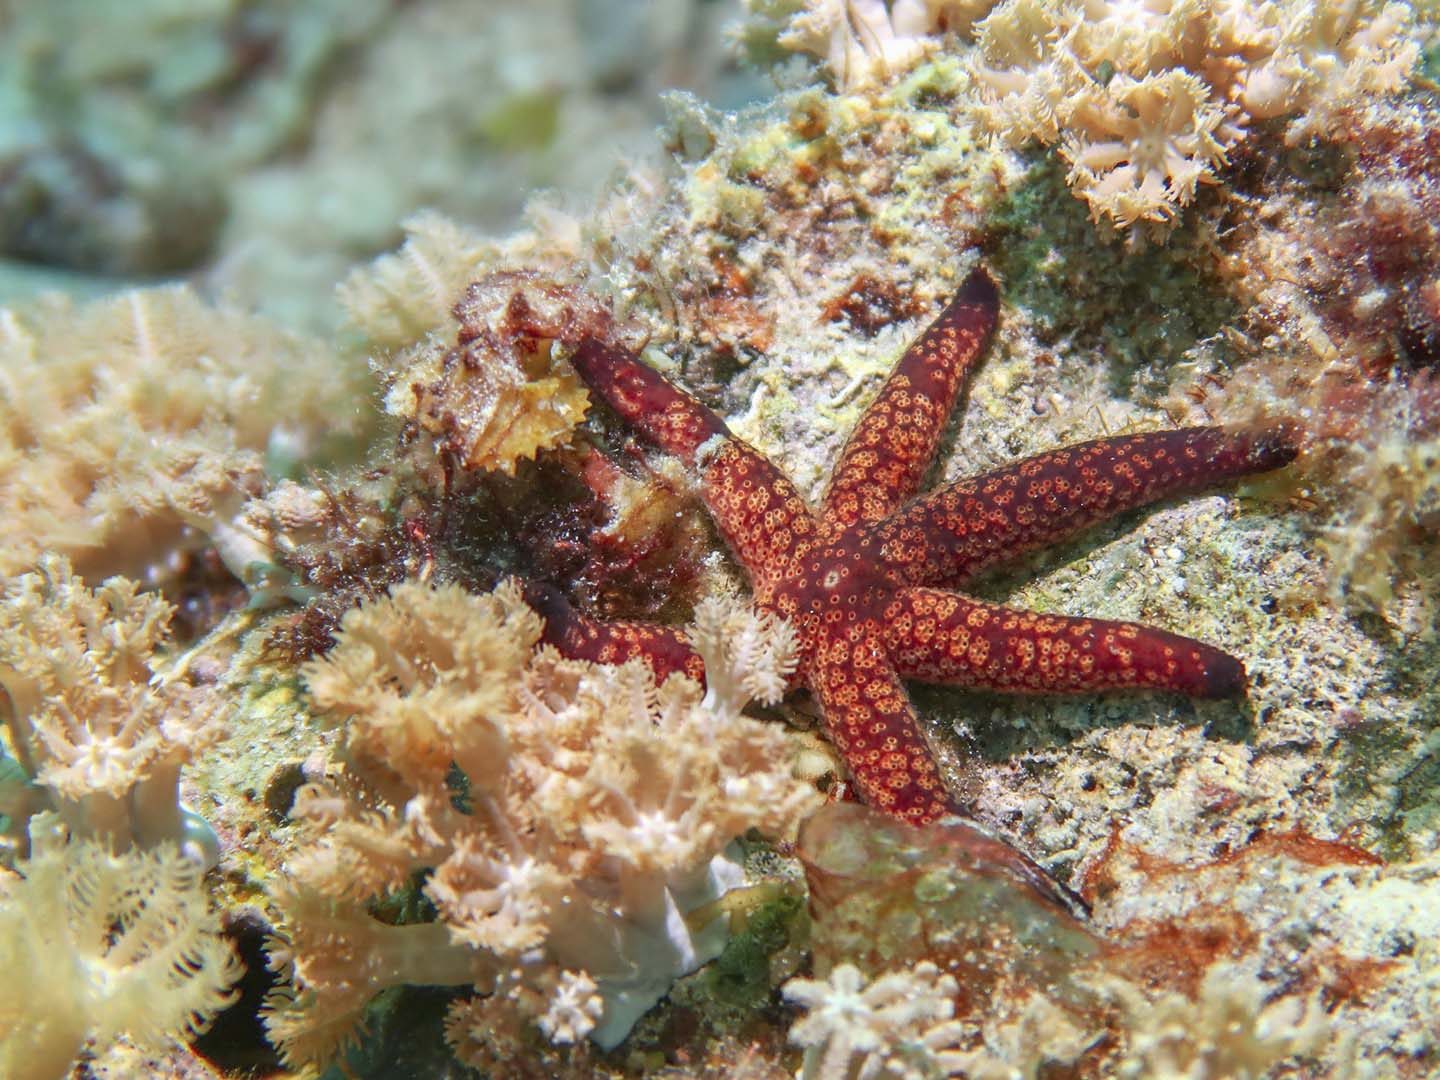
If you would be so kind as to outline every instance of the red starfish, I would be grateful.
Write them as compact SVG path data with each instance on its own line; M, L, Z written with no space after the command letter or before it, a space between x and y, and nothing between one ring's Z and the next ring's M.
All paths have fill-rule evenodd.
M998 291L984 271L975 271L921 337L905 353L850 437L818 514L810 508L772 462L729 432L721 418L624 350L591 338L580 341L572 361L588 385L648 438L699 471L701 496L752 582L755 606L787 617L798 630L800 662L792 682L810 688L863 800L916 825L961 812L945 790L903 685L902 678L1019 692L1073 692L1127 688L1164 688L1203 698L1243 693L1247 680L1241 661L1204 643L1135 623L1036 614L987 603L950 590L1004 559L1053 543L1125 510L1230 478L1282 466L1295 456L1293 443L1283 428L1248 431L1194 428L1107 438L1048 452L914 499L963 382L991 336L998 317ZM675 670L703 677L702 662L677 630L646 624L595 621L574 611L551 591L533 590L547 620L546 639L568 655L608 663L642 656L661 680Z

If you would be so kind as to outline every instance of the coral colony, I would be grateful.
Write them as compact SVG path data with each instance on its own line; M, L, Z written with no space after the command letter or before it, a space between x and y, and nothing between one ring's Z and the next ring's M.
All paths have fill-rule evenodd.
M1440 772L1440 543L1440 6L1433 0L753 0L656 5L564 0L509 7L459 0L241 5L136 5L125 23L68 0L0 16L7 130L0 148L0 867L0 1075L8 1080L275 1075L742 1078L1424 1076L1440 1072ZM512 215L517 190L605 173L604 185L533 201L517 229L495 238L466 225ZM739 53L757 103L725 112L688 93L655 90L680 69L720 99ZM664 150L596 170L593 145L613 125ZM174 272L193 283L122 289L107 275ZM356 138L394 159L373 169Z

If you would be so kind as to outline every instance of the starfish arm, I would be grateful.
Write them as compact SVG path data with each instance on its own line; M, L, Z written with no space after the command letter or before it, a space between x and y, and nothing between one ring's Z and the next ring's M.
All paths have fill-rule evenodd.
M904 687L878 646L880 627L872 622L821 632L816 656L806 679L821 706L829 737L845 759L850 777L861 800L910 824L926 825L943 818L959 819L953 827L966 829L967 847L993 864L1003 866L1047 900L1081 918L1089 913L1084 901L1054 881L1047 872L1027 856L973 823L946 791Z
M844 757L855 788L863 801L912 824L925 824L959 811L947 794L905 689L885 656L881 628L871 619L820 632L805 680L820 704L829 738Z
M544 619L541 642L556 648L564 657L606 664L621 664L637 656L650 667L658 684L678 671L704 685L704 662L681 631L654 624L629 621L600 621L578 612L555 588L535 582L526 582L523 593L526 603Z
M954 297L914 344L904 353L874 401L865 411L843 450L826 497L821 519L836 530L858 523L879 521L918 490L965 378L984 349L998 319L998 295L994 283L982 269L972 272Z
M580 344L571 360L589 387L613 407L618 414L662 449L677 456L700 472L700 494L723 536L760 591L796 551L812 542L817 530L812 514L792 484L767 458L731 433L722 420L712 411L631 354L588 338Z
M897 673L907 678L991 690L1033 693L1075 692L1135 688L1171 690L1202 698L1228 697L1243 692L1247 683L1244 666L1238 659L1203 643L1141 624L1032 613L976 601L950 592L923 588L897 590L884 611L885 647Z
M999 470L947 486L910 504L876 527L871 546L879 549L881 566L909 584L955 586L990 565L1064 539L1105 518L1183 492L1204 488L1223 480L1280 467L1293 459L1297 449L1287 428L1277 427L1245 431L1216 428L1192 428L1100 439L1035 456Z
M719 416L628 351L588 338L581 340L571 358L571 362L591 390L602 398L630 425L662 449L678 457L688 465L695 466L700 447L714 437L734 439Z

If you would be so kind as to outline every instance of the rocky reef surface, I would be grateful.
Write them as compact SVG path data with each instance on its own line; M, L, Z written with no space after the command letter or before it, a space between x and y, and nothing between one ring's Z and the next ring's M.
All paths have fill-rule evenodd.
M0 769L0 962L0 1073L17 1077L205 1075L807 1077L1424 1077L1440 1071L1440 42L1433 1L766 0L678 3L216 3L0 6L0 443L0 684L5 721ZM1001 326L945 438L936 484L1106 433L1287 418L1302 450L1283 472L1139 512L982 581L978 596L1037 611L1143 621L1222 647L1249 669L1243 699L1199 702L1164 694L1028 696L910 687L947 785L987 832L1030 855L1089 910L1058 909L950 825L911 829L844 798L845 770L804 695L783 695L796 658L790 627L748 609L746 581L700 505L692 476L591 400L568 355L581 338L628 348L687 387L816 499L847 436L896 357L976 264L1000 283ZM707 681L568 659L539 646L541 595L596 615L687 627Z

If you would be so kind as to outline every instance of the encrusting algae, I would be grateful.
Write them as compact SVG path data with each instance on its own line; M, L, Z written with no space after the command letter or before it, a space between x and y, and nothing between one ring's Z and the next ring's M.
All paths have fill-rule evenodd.
M325 5L183 19L185 41L220 26L205 75L147 60L121 104L163 98L192 149L246 116L252 142L228 147L234 184L192 168L155 185L90 132L66 161L124 180L100 202L60 198L16 252L56 251L71 265L152 267L214 249L206 280L80 301L51 296L0 307L0 824L9 854L0 875L0 1072L25 1079L321 1073L551 1077L1416 1077L1440 1068L1440 810L1437 489L1440 155L1434 0L745 0L730 39L776 81L766 102L727 112L680 92L665 98L664 164L626 163L586 214L534 201L521 228L500 238L405 201L407 192L484 189L461 145L412 156L392 192L359 167L341 121L406 125L423 103L384 90L442 69L445 123L553 175L597 171L571 72L553 93L507 69L486 92L476 131L457 121L470 65L494 66L491 14L425 0L317 31ZM568 351L582 337L635 354L701 400L815 498L885 371L977 260L999 281L1001 324L970 390L966 424L941 451L940 481L1099 435L1289 416L1303 452L1284 479L1161 507L1137 526L1102 531L978 595L1019 608L1155 623L1242 656L1252 679L1243 702L1197 702L1156 694L1056 698L927 691L914 696L947 789L975 822L911 828L845 799L848 777L803 697L781 702L796 658L792 628L752 611L684 467L646 448L583 388ZM704 657L705 681L561 658L528 599L549 597L599 618L667 623ZM266 114L248 79L292 103L345 48L363 52L358 81L315 114L315 139L282 165L263 148L296 143L307 109ZM319 243L340 205L267 217L265 192L325 189L339 175L371 183L354 230ZM248 310L244 298L284 292L320 268L341 287L319 304L299 290L277 303L310 337ZM51 156L3 144L0 213L29 190ZM1084 902L1064 911L994 853L1014 845ZM113 87L117 67L66 47L63 77ZM647 5L655 63L685 37ZM313 265L272 259L287 230L315 242ZM554 0L537 18L596 17L603 0ZM181 244L155 209L168 201L200 230ZM345 274L339 268L378 236L397 249ZM626 83L624 56L598 82L617 94ZM56 237L63 222L93 222L93 237ZM215 191L238 208L222 231Z

